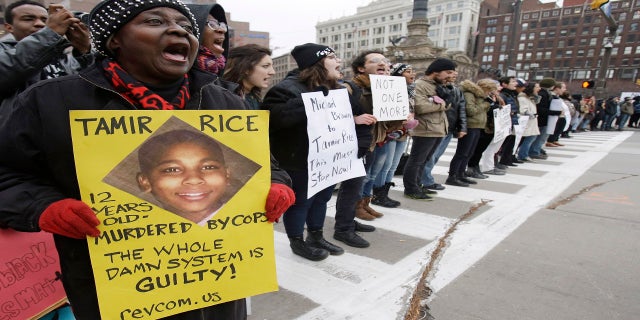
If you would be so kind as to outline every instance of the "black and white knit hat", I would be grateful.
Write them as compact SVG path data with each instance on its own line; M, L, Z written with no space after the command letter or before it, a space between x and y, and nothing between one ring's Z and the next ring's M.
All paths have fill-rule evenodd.
M101 54L107 56L112 56L107 47L108 39L117 32L124 25L142 12L155 7L169 7L177 10L186 16L190 21L194 29L194 36L199 37L199 29L195 18L191 12L181 0L104 0L97 4L91 12L89 18L89 25L95 49Z
M400 76L408 69L412 69L412 66L408 64L400 63L395 63L391 68L390 72L391 76Z
M330 54L335 52L332 48L325 45L316 44L312 43L307 43L305 44L296 46L291 52L291 54L294 58L300 70L306 69Z

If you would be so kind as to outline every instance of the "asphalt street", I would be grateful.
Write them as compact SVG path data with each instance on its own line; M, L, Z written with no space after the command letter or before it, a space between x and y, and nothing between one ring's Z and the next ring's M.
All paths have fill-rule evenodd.
M508 169L508 175L491 177L470 188L447 186L432 203L403 198L401 177L397 176L390 196L403 203L398 209L377 208L386 215L370 223L378 228L375 232L360 234L372 243L370 248L362 249L343 246L347 253L318 262L309 261L292 254L282 224L276 225L276 256L279 291L250 298L251 319L416 319L458 320L473 319L639 319L640 306L637 302L640 291L640 243L640 134L633 129L623 131L573 133L573 138L561 140L565 147L546 148L550 158ZM454 139L433 171L438 182L444 182L456 144ZM325 238L332 240L335 197L331 201L325 228Z

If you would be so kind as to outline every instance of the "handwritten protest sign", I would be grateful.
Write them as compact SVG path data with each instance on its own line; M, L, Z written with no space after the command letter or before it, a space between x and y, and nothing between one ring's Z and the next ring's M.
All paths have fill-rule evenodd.
M330 186L342 181L365 175L363 162L357 158L358 144L355 128L355 124L349 99L346 89L330 90L328 95L324 96L322 92L311 92L301 94L304 104L307 117L307 127L309 140L308 169L309 180L307 193L309 198L318 192Z
M406 81L405 77L376 75L369 75L371 84L373 107L373 113L378 121L399 120L406 120L410 112L408 94Z
M523 138L523 134L528 124L529 119L529 115L520 115L518 118L518 124L514 125L515 139L516 137L515 144L513 145L517 146L519 145L522 138ZM516 155L517 151L517 147L513 149L513 154Z
M510 105L508 104L501 108L497 108L493 110L494 120L494 126L495 130L494 133L494 137L491 143L496 143L502 141L510 134L511 130Z
M37 318L60 305L66 301L66 295L57 274L60 270L58 254L55 248L52 235L44 232L31 233L0 229L0 242L2 246L0 253L0 319L28 319Z
M83 201L90 205L101 221L99 237L88 239L102 319L155 319L244 297L277 290L273 236L273 227L266 219L264 209L271 177L268 135L268 112L262 111L72 111L70 115L77 172Z

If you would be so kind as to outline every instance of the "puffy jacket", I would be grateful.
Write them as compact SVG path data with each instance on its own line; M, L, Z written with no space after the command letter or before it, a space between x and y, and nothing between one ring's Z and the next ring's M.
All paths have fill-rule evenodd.
M486 99L487 95L477 84L469 80L465 80L459 85L464 95L466 104L466 112L467 128L476 128L481 129L485 128L487 120L487 111L489 110L490 104Z
M69 121L69 110L135 110L134 106L117 93L104 76L101 68L95 65L78 74L39 82L17 96L11 116L0 124L0 151L3 155L0 159L0 227L8 227L21 231L39 231L38 220L43 211L53 202L66 198L81 199L75 168ZM68 297L73 304L77 319L99 319L96 290L86 241L53 235L60 258L63 283ZM214 75L193 68L190 72L190 87L191 97L186 106L186 110L245 109L242 99L213 83ZM244 298L218 305L184 313L170 319L245 319L246 309ZM272 181L290 185L289 176L272 163Z

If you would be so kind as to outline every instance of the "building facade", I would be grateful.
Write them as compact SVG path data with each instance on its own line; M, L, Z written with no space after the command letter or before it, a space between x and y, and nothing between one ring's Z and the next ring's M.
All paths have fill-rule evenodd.
M617 34L614 38L609 37L609 29L607 23L599 10L591 10L589 6L590 1L578 0L564 0L564 5L560 7L554 4L542 4L535 0L523 0L518 14L512 4L514 0L486 0L482 5L479 24L479 33L472 57L480 64L482 73L478 77L512 74L522 78L538 81L545 77L550 77L566 82L570 91L574 93L592 94L591 90L584 90L581 86L583 81L600 78L599 72L606 46L612 49L606 80L606 95L616 95L624 91L639 91L635 81L639 78L640 54L640 0L611 1L612 14L618 25Z
M229 12L226 12L227 20L229 23L230 48L247 44L257 44L265 47L269 47L269 33L267 32L251 30L249 22L233 21ZM101 0L64 0L58 3L60 3L73 11L90 12L91 10ZM16 0L0 0L0 37L6 35L4 28L4 9L11 3L16 2ZM211 0L188 0L184 3L205 4L216 2ZM45 2L44 0L35 0L46 5L49 1Z
M364 50L375 49L384 50L391 45L391 40L401 41L407 34L407 23L412 19L413 0L376 0L365 6L357 8L357 14L320 22L316 26L316 42L330 46L336 50L338 54L347 64L360 52ZM429 1L427 17L430 25L428 35L436 47L444 47L448 51L461 51L467 53L477 26L480 3L482 1L474 0L469 1L459 0L433 0ZM387 53L389 58L397 60L403 57L394 57L392 53Z

